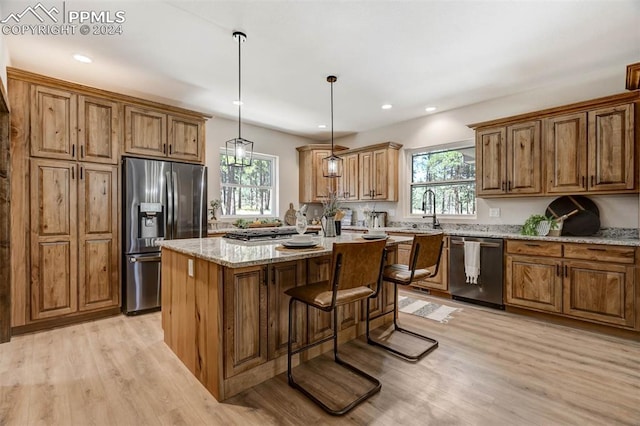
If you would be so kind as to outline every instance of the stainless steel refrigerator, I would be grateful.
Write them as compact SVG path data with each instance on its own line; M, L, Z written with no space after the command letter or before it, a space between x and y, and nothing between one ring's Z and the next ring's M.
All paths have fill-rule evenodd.
M170 239L197 238L206 236L207 228L207 209L206 205L207 181L207 168L200 165L123 157L123 201L122 205L123 219L122 237L123 245L123 311L126 315L160 309L160 286L161 280L160 249L156 244L157 240Z

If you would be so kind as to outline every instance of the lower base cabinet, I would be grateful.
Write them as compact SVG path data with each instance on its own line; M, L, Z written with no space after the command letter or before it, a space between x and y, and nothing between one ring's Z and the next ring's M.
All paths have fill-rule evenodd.
M548 312L601 323L629 328L635 326L635 277L636 249L632 247L578 244L569 244L537 242L507 241L505 294L505 303L509 305Z

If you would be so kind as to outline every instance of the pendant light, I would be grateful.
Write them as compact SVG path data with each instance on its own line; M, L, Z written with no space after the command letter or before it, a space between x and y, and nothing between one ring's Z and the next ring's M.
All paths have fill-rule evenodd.
M251 166L252 160L253 142L241 137L241 109L242 105L241 96L241 44L246 41L246 34L238 31L233 32L233 38L238 42L238 97L237 101L238 107L238 137L227 141L226 144L226 153L227 165L230 167L240 167Z
M334 136L333 113L333 83L337 82L337 77L332 75L327 77L327 82L329 82L331 86L331 155L322 159L322 168L324 177L333 178L337 178L342 176L343 168L343 159L334 155Z

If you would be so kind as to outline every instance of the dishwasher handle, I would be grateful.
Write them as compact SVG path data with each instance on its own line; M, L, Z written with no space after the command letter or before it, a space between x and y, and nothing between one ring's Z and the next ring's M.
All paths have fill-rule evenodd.
M492 243L480 242L480 246L482 247L499 248L501 247L501 245L497 243ZM458 241L452 240L451 243L453 245L460 245L460 246L464 245L464 241Z

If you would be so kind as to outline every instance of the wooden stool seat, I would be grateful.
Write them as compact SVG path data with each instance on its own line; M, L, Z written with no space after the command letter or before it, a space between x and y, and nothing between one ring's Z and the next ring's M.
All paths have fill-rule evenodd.
M288 366L287 372L289 385L297 389L331 415L343 415L379 391L381 387L379 380L341 359L338 354L338 331L339 325L336 307L345 304L374 297L378 294L382 279L382 272L386 250L386 241L382 240L338 243L333 243L332 260L332 275L329 281L291 288L284 293L290 297L289 305ZM332 312L333 324L332 335L318 341L293 349L293 312L296 301L327 312ZM332 368L315 369L315 374L305 374L303 365L300 380L296 381L292 371L292 356L333 339L333 359Z
M436 234L414 235L409 261L409 265L397 264L388 265L383 270L383 280L394 283L394 315L393 320L394 332L404 333L412 343L410 350L402 349L389 343L373 339L370 334L370 321L380 316L370 318L370 307L367 300L366 328L367 343L381 347L409 361L417 361L438 347L438 342L431 338L403 328L398 325L397 318L397 309L398 285L408 285L415 281L437 275L443 246L443 233Z

